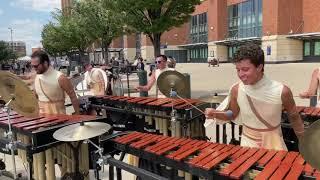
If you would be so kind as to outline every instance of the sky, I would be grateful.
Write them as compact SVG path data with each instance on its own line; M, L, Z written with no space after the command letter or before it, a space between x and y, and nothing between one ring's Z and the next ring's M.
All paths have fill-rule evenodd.
M51 12L55 10L56 8L61 9L61 0L0 0L0 40L9 41L11 40L10 30L8 28L12 27L13 31L13 41L24 41L26 44L27 55L31 55L31 47L41 47L41 33L43 26L53 19L51 17Z

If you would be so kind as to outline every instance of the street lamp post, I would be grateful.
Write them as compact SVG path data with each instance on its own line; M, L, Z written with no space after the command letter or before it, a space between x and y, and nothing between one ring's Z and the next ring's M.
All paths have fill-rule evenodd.
M11 43L12 51L14 51L13 40L13 35L12 37L13 31L12 27L7 28L10 30L11 36Z

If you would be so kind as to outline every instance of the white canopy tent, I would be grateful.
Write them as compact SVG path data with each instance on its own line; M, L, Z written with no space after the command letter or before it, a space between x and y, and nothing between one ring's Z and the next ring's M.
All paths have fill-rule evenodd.
M31 57L29 56L23 56L25 57L20 57L16 60L21 61L27 61L25 62L31 61Z

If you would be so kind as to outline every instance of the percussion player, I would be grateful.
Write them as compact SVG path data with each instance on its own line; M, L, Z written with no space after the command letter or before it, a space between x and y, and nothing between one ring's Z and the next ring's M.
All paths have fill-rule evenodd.
M167 63L167 57L164 55L158 55L156 58L156 65L157 69L154 71L153 71L147 84L148 85L142 86L138 86L135 88L139 91L149 91L156 82L160 74L165 71L170 70L175 70L171 68L168 68ZM156 91L156 97L161 98L165 98L165 97L157 88Z
M107 80L106 74L102 69L98 68L93 68L91 64L89 63L84 64L85 74L85 81L87 85L87 87L95 96L100 95L105 95L106 84Z
M50 65L50 61L48 55L43 51L37 51L32 54L31 59L31 65L35 70L37 74L35 78L34 85L34 89L37 97L39 101L39 112L47 114L66 114L65 101L65 92L69 96L73 106L75 113L73 114L79 114L79 102L75 93L74 88L71 83L69 79L62 73L56 70Z
M228 96L217 109L209 108L206 109L205 113L209 121L213 119L217 120L217 123L233 120L238 124L243 126L240 145L245 146L281 150L286 150L287 148L284 142L281 127L281 117L283 109L287 111L289 120L294 131L298 138L302 138L304 131L304 126L296 107L291 90L286 86L276 81L269 79L264 73L264 55L263 51L258 45L250 43L240 46L237 50L234 56L234 60L238 76L240 80L239 82L232 86ZM220 113L228 110L233 113Z
M311 98L312 96L316 96L317 90L320 86L319 87L320 72L320 68L316 68L315 70L314 68L309 86L309 88L305 91L299 94L300 98L306 99L307 98ZM319 107L320 107L319 99L318 98L318 102L316 106Z

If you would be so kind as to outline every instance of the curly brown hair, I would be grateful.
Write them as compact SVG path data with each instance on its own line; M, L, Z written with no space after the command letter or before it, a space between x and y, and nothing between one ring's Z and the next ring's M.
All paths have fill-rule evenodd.
M233 59L234 63L236 63L246 59L249 59L251 63L255 65L255 67L257 67L262 64L263 66L263 71L265 62L264 53L260 46L256 44L252 43L246 43L248 44L241 45L236 51Z

